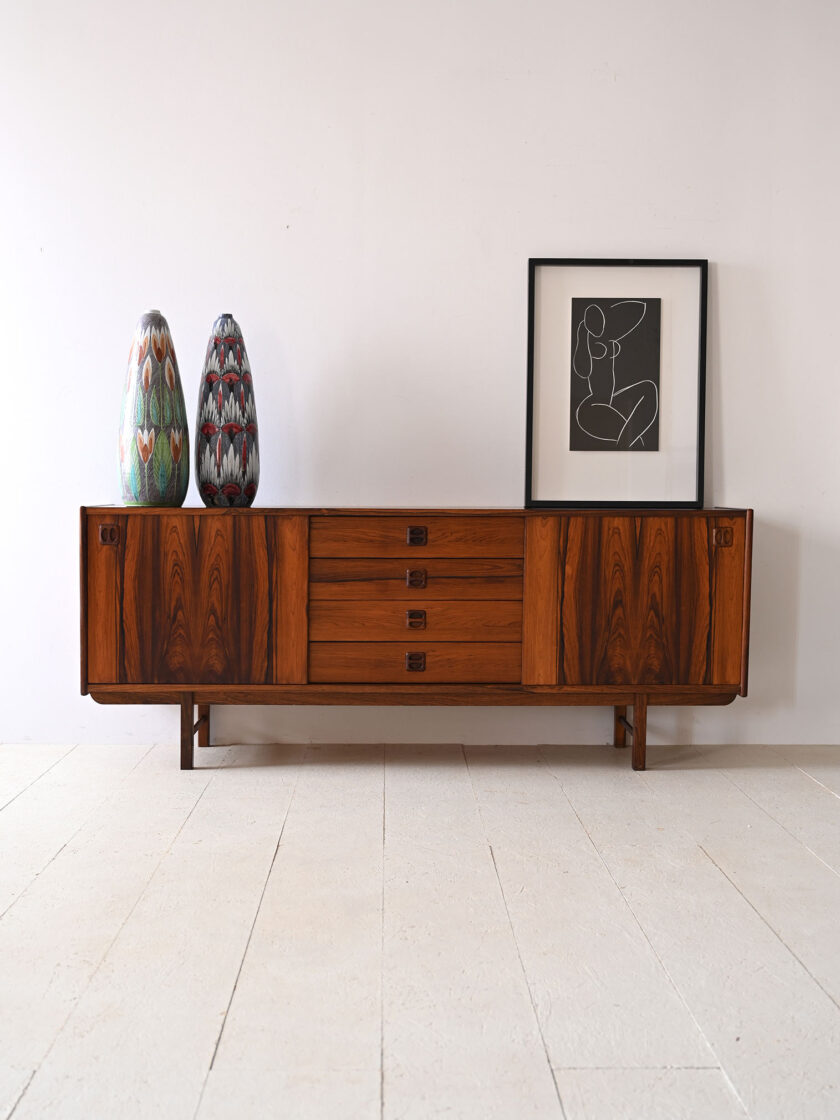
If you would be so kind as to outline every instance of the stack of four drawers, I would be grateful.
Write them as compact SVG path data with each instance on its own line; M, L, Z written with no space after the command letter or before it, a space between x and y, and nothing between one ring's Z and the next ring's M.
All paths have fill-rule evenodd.
M313 516L310 520L309 617L309 680L313 683L518 683L521 679L524 518L507 515L416 514L370 516Z

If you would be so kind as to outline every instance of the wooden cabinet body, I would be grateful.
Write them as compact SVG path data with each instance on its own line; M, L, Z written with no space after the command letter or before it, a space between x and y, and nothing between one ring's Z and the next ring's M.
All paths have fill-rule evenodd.
M752 512L733 510L647 512L575 511L154 510L98 508L81 510L82 690L102 702L178 702L182 708L182 743L193 704L222 703L610 704L616 708L617 743L623 740L627 704L635 708L634 764L644 765L645 710L648 703L726 703L746 693Z

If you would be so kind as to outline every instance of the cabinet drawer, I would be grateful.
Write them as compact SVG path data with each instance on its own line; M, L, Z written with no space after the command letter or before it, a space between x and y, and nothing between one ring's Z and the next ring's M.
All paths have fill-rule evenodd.
M523 595L523 561L519 559L441 559L420 556L408 558L312 558L309 568L309 600L489 600L521 600Z
M521 639L522 623L522 603L517 601L493 602L472 601L464 602L414 602L409 600L384 602L341 602L319 601L310 604L310 640L315 641L372 641L427 642L431 641L516 642Z
M421 644L398 642L314 642L310 644L309 679L311 683L338 683L342 682L418 684L439 683L519 683L521 672L521 645L515 642L491 643L432 642Z
M447 516L418 514L345 517L313 516L310 521L310 555L317 557L405 557L420 562L422 557L522 557L524 549L524 518L513 516L486 517L478 516Z

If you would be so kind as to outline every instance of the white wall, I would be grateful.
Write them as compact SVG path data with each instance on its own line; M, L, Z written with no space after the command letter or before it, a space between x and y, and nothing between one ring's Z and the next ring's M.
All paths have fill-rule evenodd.
M78 505L118 501L116 435L126 356L135 319L147 307L161 307L172 329L191 413L211 320L231 310L243 326L255 374L263 466L258 502L265 505L521 505L523 498L527 257L531 256L708 257L711 261L706 501L756 507L751 698L724 709L655 710L650 721L651 741L837 742L835 682L840 664L837 581L840 558L838 358L833 334L838 312L838 6L829 0L647 0L582 3L565 0L372 0L235 4L29 0L2 6L0 241L4 470L2 702L0 740L101 741L175 739L173 709L104 708L78 695ZM328 740L607 741L610 713L593 709L277 709L229 709L216 723L222 736Z

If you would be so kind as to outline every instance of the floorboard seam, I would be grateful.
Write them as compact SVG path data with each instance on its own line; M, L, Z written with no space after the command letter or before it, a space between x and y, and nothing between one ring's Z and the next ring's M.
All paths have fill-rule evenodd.
M809 772L795 757L791 757L787 752L792 749L791 745L770 745L768 749L783 759L790 765L796 769L806 777L824 789L835 798L840 800L840 793L823 782L817 777ZM820 744L815 744L816 748L829 746L835 749L840 745Z
M1 812L19 798L23 794L68 757L72 753L76 750L79 744L73 744L65 753L50 766L40 773L22 789L0 807Z
M32 1070L30 1075L21 1091L7 1115L6 1120L11 1120L20 1103L23 1099L37 1071L37 1068Z
M802 767L794 763L795 768L816 784L829 793L833 798L840 800L840 794L827 785L814 775L810 773Z
M212 782L215 775L211 774L173 837L140 890L135 900L82 990L74 1000L70 1009L52 1039L40 1062L15 1105L15 1109L27 1092L35 1075L47 1060L61 1034L96 977L155 876Z
M527 974L499 872L494 850L487 834L480 803L477 796L465 747L462 744L461 749L482 830L490 855L496 880L503 904L518 960L528 995L537 1029L543 1048L547 1065L550 1072L562 1119L566 1120L567 1116L546 1041L540 1021L533 992Z
M702 1027L689 1004L652 942L626 895L617 881L610 867L590 833L567 792L560 778L540 749L539 755L548 771L557 782L565 799L581 826L598 858L601 862L628 910L633 920L653 954L664 974L711 1053L717 1057L717 1052ZM750 1115L745 1103L721 1061L719 1068L747 1117Z
M840 1004L811 971L798 955L787 943L784 939L768 920L741 889L738 885L702 845L698 843L698 848L729 883L785 949L797 962L816 985L840 1012Z

